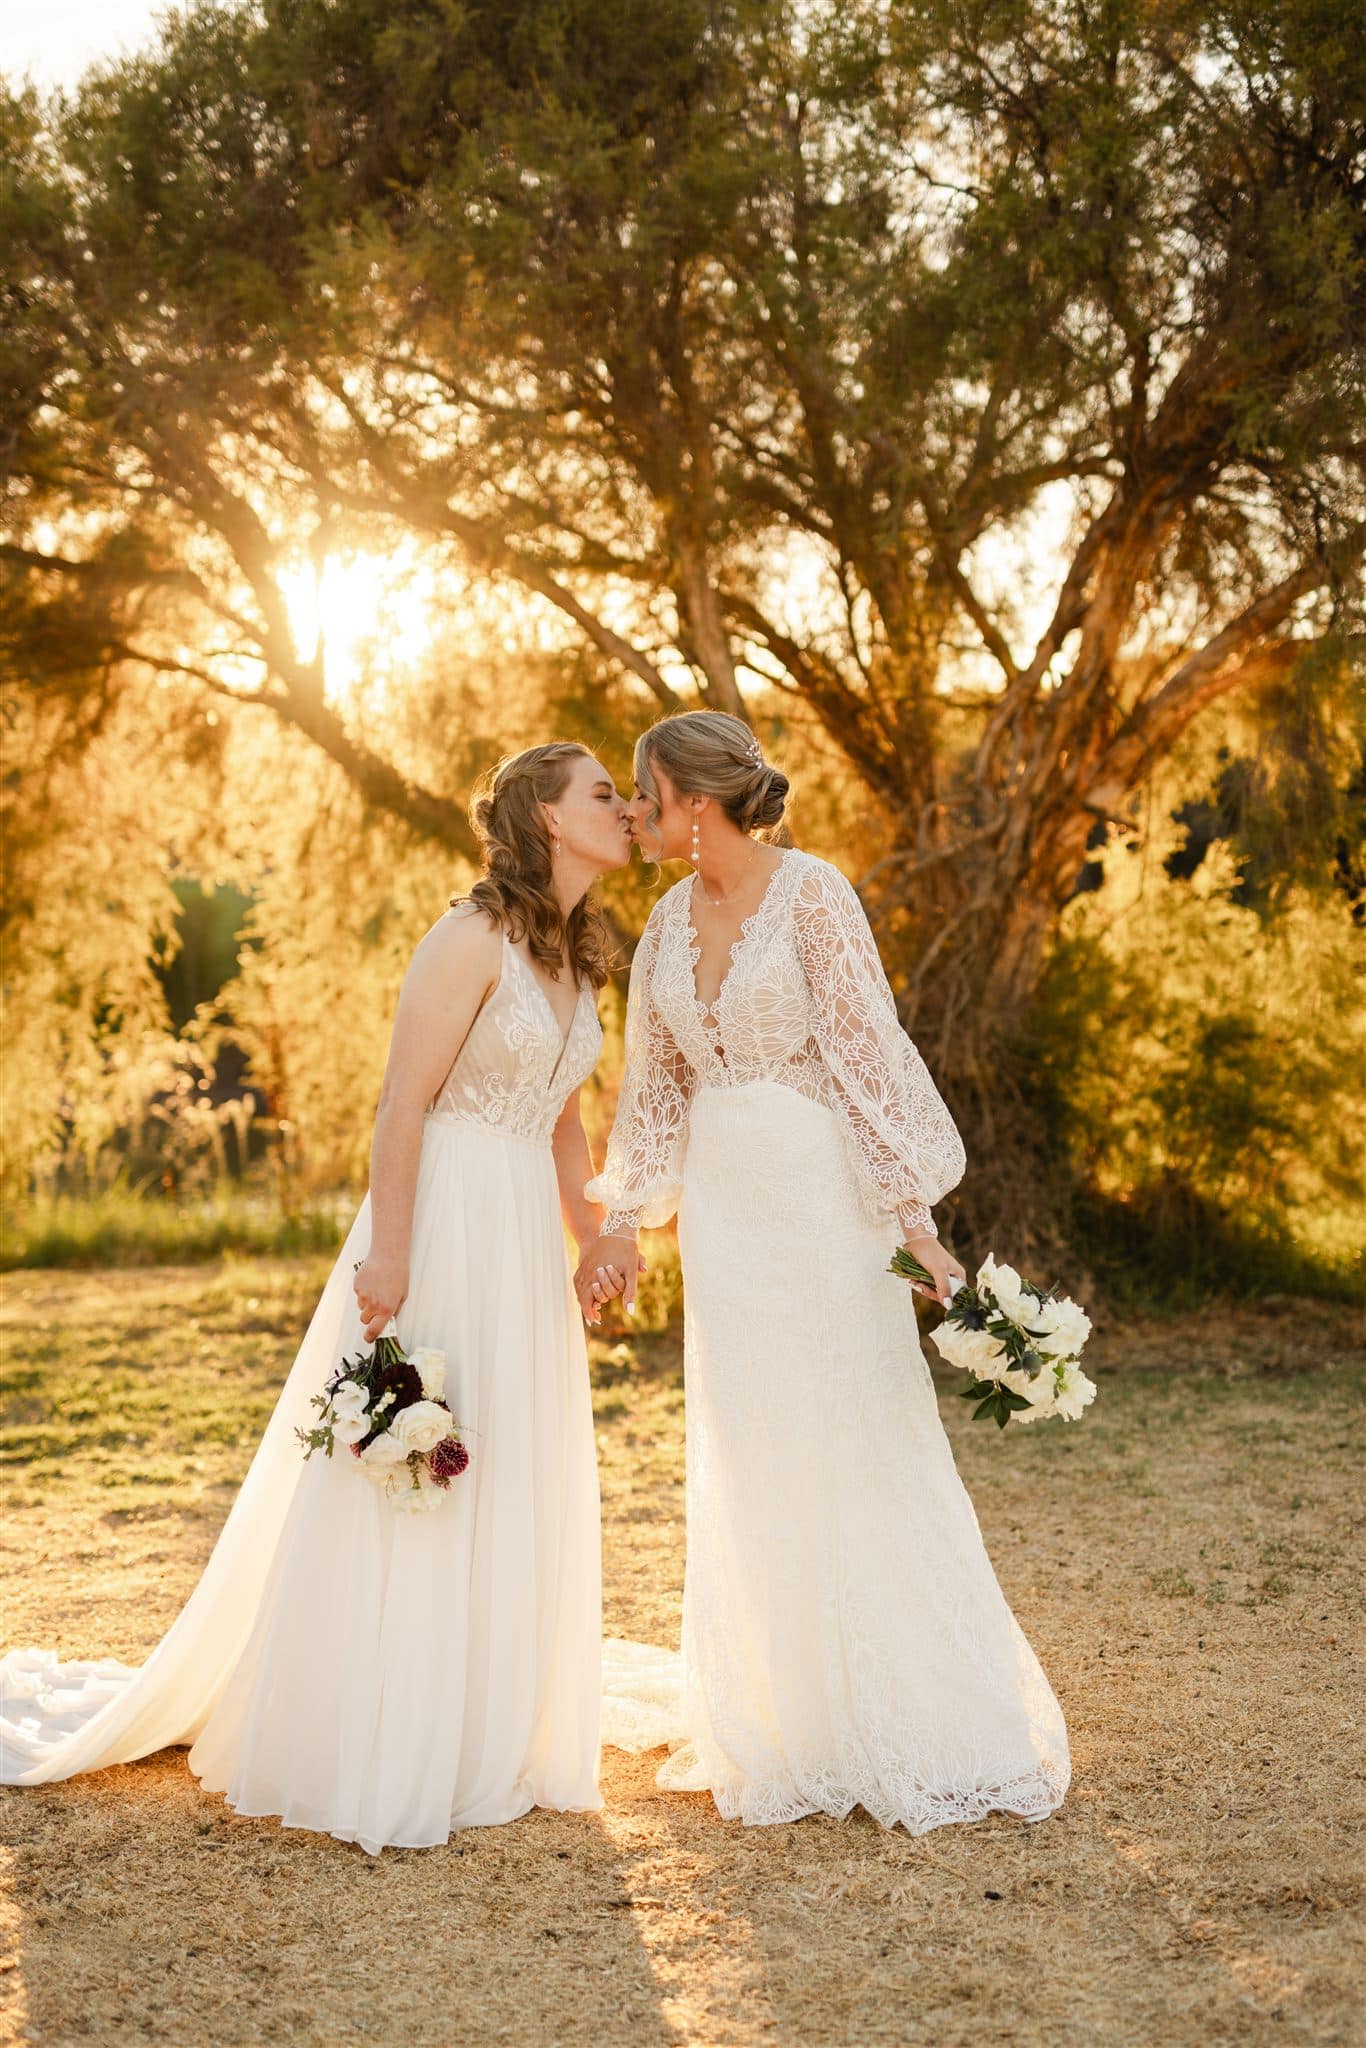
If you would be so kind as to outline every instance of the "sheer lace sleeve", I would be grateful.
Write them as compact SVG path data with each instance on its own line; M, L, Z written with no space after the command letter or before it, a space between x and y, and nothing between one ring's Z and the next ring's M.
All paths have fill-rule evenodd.
M626 1022L626 1065L603 1171L586 1184L585 1196L606 1206L605 1233L663 1225L673 1215L679 1199L694 1075L658 1010L650 988L660 935L658 910L647 923L632 962Z
M904 1236L935 1231L929 1206L960 1181L967 1161L961 1138L917 1048L903 1029L864 910L853 887L836 868L813 861L794 898L797 947L814 1001L816 1038L837 1092L867 1185L878 1207L897 1216Z

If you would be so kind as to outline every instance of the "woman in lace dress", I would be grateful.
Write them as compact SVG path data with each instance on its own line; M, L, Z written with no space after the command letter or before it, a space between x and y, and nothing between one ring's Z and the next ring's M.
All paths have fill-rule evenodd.
M421 941L403 985L375 1131L370 1192L359 1211L208 1566L188 1603L145 1665L58 1662L50 1651L18 1650L0 1665L0 1777L11 1783L44 1783L188 1743L190 1769L242 1814L266 1815L378 1849L443 1843L452 1828L509 1821L536 1805L580 1811L599 1807L600 1614L598 1489L583 1327L571 1286L561 1218L584 1240L601 1220L581 1192L592 1169L577 1100L602 1043L592 991L605 979L605 933L583 896L594 879L630 858L626 805L586 750L557 742L504 762L475 811L487 866L468 903L453 907ZM304 1458L294 1430L317 1421L310 1401L338 1363L394 1317L401 1343L446 1351L448 1403L471 1443L471 1466L429 1513L399 1513L344 1456Z
M781 821L787 784L740 721L710 712L663 719L637 744L635 830L648 857L691 860L693 870L655 904L632 965L626 1073L605 1170L585 1191L611 1212L575 1277L590 1317L610 1292L635 1289L637 1230L677 1215L685 1298L688 1542L681 1659L641 1645L608 1643L604 1738L626 1748L672 1744L661 1785L710 1792L724 1817L767 1823L864 1807L880 1821L919 1832L1000 1810L1037 1819L1059 1806L1069 1779L1068 1749L1060 1709L998 1586L949 1448L918 1339L911 1290L886 1270L899 1240L932 1272L942 1299L962 1269L938 1242L929 1207L962 1177L963 1144L917 1050L901 1028L864 912L848 880L824 860L750 836Z

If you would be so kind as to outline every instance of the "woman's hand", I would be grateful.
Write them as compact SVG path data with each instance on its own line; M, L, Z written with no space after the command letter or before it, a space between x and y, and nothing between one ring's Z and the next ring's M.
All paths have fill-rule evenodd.
M609 1301L624 1294L626 1283L625 1273L610 1261L591 1270L585 1269L583 1279L576 1284L579 1305L586 1321L594 1325L600 1321L602 1311Z
M628 1314L634 1312L638 1278L648 1270L633 1238L627 1235L605 1236L600 1235L586 1241L581 1248L580 1262L572 1280L585 1319L594 1325L600 1320L602 1307L617 1296L624 1297L623 1304Z
M362 1319L365 1338L369 1342L375 1341L406 1300L409 1278L406 1263L371 1252L356 1268L353 1285Z
M967 1278L965 1267L932 1235L918 1234L904 1240L904 1248L933 1276L935 1284L932 1289L921 1282L911 1282L913 1290L921 1293L947 1307L952 1299L951 1283L955 1278L965 1282Z

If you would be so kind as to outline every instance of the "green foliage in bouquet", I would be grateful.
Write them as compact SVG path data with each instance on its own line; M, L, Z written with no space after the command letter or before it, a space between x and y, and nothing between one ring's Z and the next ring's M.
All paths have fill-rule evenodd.
M975 1283L960 1282L933 1340L945 1359L968 1370L971 1378L961 1397L974 1401L973 1419L994 1420L1001 1429L1013 1419L1029 1423L1055 1415L1075 1421L1094 1397L1095 1389L1077 1362L1091 1327L1086 1313L1054 1286L1045 1290L989 1256L979 1269ZM933 1288L936 1282L924 1265L903 1248L895 1250L888 1270L897 1276Z
M424 1398L420 1372L407 1356L395 1336L379 1336L371 1352L355 1360L343 1360L322 1392L311 1397L311 1403L325 1419L320 1425L308 1430L296 1428L295 1434L304 1447L305 1458L318 1449L331 1458L335 1445L334 1421L330 1419L336 1394L344 1381L352 1380L365 1389L368 1408L375 1414L399 1401L403 1406ZM377 1420L368 1433L359 1439L362 1447L381 1431L382 1423Z

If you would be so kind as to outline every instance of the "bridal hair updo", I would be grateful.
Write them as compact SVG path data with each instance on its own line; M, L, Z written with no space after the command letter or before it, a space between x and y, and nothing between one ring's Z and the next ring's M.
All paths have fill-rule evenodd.
M717 802L727 817L745 833L760 833L773 844L791 844L783 821L790 785L787 776L763 759L762 748L746 722L723 712L700 710L665 716L641 735L634 750L633 772L638 789L658 810L659 794L653 767L660 766L680 795L705 795Z
M525 935L531 955L557 976L567 954L577 979L599 989L609 977L610 939L601 914L584 898L565 920L553 886L551 831L542 807L563 795L575 760L595 757L580 743L557 741L533 747L502 760L477 784L469 814L480 844L483 872L466 899L452 898L452 905L468 899L486 912L516 943Z

